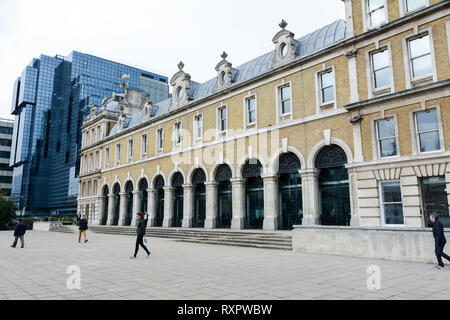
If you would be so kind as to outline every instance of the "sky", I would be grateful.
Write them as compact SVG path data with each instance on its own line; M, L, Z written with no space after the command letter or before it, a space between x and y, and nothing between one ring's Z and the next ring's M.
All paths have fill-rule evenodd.
M225 1L211 0L125 0L0 0L0 118L14 119L10 112L14 81L32 59L44 54L51 56L66 55L75 50L156 72L169 78L178 70L177 65L181 59L185 65L184 70L190 74L193 81L204 82L216 76L215 66L221 60L220 55L225 50L228 54L227 60L236 67L273 49L272 37L280 30L279 24L283 18L288 22L287 28L299 38L338 19L345 19L344 3L340 0L229 0Z

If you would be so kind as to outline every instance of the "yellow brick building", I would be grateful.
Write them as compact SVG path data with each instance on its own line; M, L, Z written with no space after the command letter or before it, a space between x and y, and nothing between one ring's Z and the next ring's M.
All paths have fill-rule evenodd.
M111 225L134 225L137 212L148 211L150 218L149 226L200 228L264 229L268 230L291 229L293 225L331 225L371 227L389 226L426 227L426 213L439 211L443 222L448 223L450 191L450 45L450 3L446 1L422 0L345 0L346 21L338 20L310 34L296 38L283 21L273 39L274 50L234 68L225 52L215 67L218 76L204 83L193 82L180 61L179 70L172 78L173 97L155 105L150 97L142 98L141 93L129 90L104 100L103 106L91 106L91 115L84 120L78 210L87 214L93 223Z

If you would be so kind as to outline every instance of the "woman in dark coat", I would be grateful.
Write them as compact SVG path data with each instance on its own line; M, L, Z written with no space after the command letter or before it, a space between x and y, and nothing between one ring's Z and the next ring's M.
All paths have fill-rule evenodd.
M139 246L141 246L146 252L148 258L150 255L150 253L146 246L144 245L143 241L147 224L148 218L148 214L138 213L137 217L138 221L137 230L137 236L135 248L135 252L133 256L131 256L132 259L136 258L137 252L138 254Z

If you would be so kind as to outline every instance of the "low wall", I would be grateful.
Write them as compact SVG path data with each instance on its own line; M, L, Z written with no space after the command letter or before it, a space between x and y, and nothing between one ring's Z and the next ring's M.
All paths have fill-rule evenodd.
M361 228L326 226L295 226L292 234L293 250L302 252L328 254L392 260L420 262L437 263L434 251L434 239L431 229L419 228L395 228Z
M33 230L38 231L50 231L53 229L51 228L59 227L63 224L60 222L34 222L33 225Z

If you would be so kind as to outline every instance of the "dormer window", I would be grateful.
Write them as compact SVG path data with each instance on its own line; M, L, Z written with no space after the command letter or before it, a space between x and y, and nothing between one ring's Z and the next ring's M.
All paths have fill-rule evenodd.
M224 84L226 79L226 75L224 71L222 71L220 75L220 79L222 84Z
M223 52L221 55L222 60L216 65L215 69L217 72L217 78L216 83L214 89L214 91L219 91L230 86L232 84L233 80L233 71L232 64L226 60L227 56L228 56L226 52Z
M285 57L286 56L288 51L288 47L286 43L282 43L280 46L279 53L281 57Z
M183 86L182 88L181 86L177 88L176 93L177 100L180 101L182 98L184 94L184 91Z

